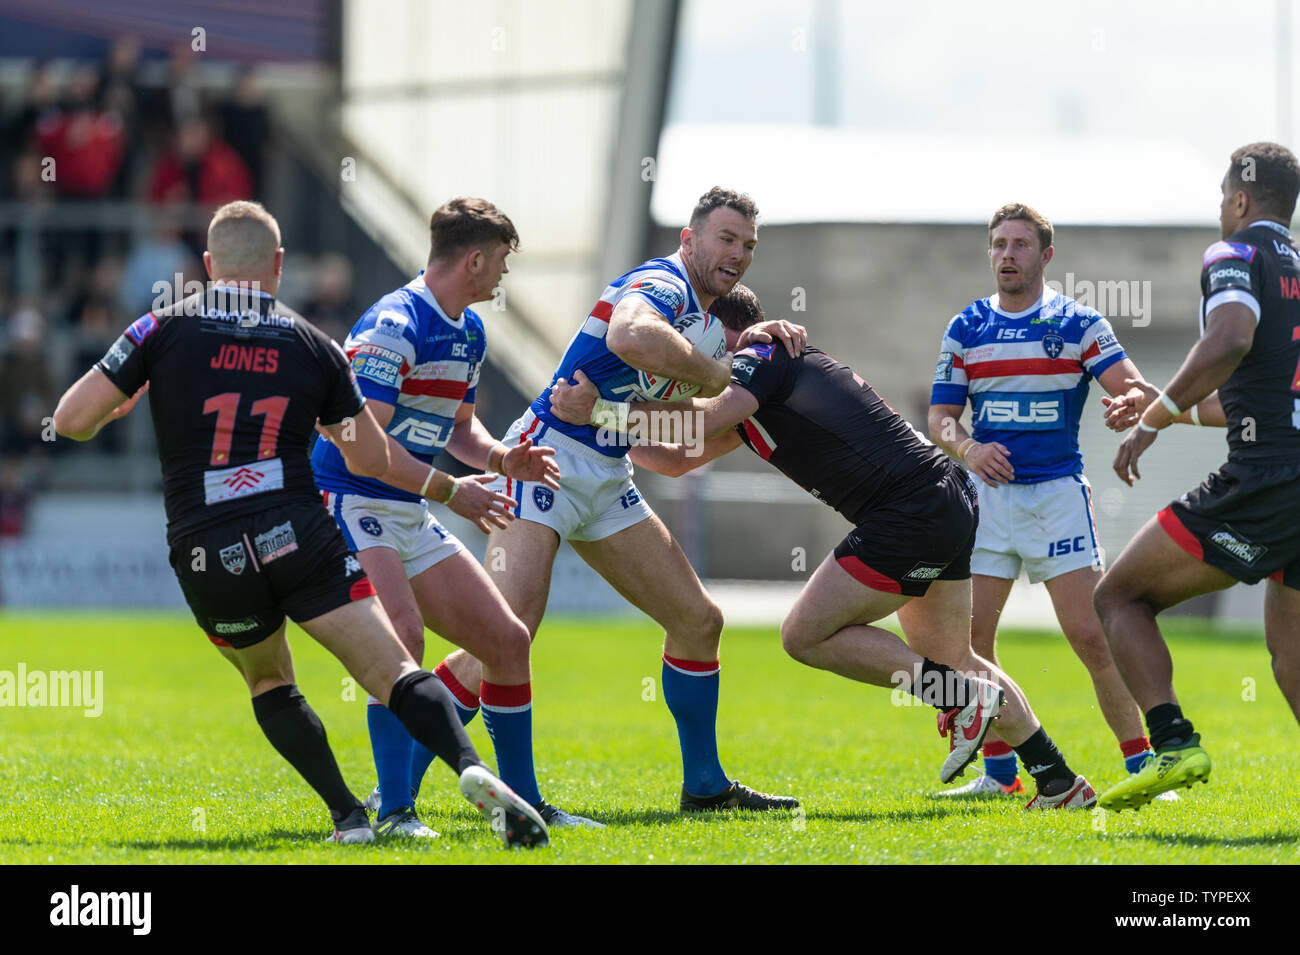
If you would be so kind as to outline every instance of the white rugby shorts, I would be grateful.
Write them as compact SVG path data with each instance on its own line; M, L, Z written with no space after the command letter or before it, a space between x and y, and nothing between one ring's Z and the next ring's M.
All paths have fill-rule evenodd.
M529 410L511 426L502 442L512 448L527 436L536 445L555 448L555 461L560 470L560 490L555 490L540 482L522 482L500 476L488 487L515 499L514 516L553 528L563 540L589 542L601 540L653 516L653 511L641 496L632 480L633 466L627 457L610 457L548 427Z
M1023 562L1031 583L1038 583L1084 567L1103 568L1103 558L1093 513L1090 484L1082 473L1031 484L1007 484L994 488L978 480L979 521L971 562L971 573L1007 579L1017 579Z
M355 552L375 547L388 547L396 550L402 560L407 578L412 578L445 559L464 549L460 541L440 524L423 501L407 502L325 491L323 495L325 505L343 534L348 548Z

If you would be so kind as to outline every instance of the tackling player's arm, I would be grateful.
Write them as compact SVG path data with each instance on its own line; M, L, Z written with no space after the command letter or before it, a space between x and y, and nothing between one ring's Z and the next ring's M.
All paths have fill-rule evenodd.
M477 417L474 402L464 401L457 410L452 435L444 448L464 464L521 481L542 482L555 489L559 488L559 467L554 461L555 449L547 447L534 447L530 438L526 438L513 448L509 448L502 442L497 441Z
M504 528L513 517L511 510L516 502L505 495L489 490L485 485L495 479L494 475L480 474L458 479L415 457L390 435L385 432L390 458L389 466L384 473L376 476L385 483L410 493L423 495L446 505L455 513L472 521L487 534L491 525ZM396 411L394 405L369 397L367 405L380 428L386 429Z
M1206 331L1190 352L1163 393L1190 418L1190 406L1196 404L1199 412L1201 402L1213 395L1215 400L1205 409L1211 412L1217 404L1217 416L1224 415L1217 397L1217 389L1230 377L1252 346L1257 319L1250 307L1240 301L1227 301L1214 308L1206 317ZM1182 418L1182 413L1176 417L1160 400L1152 400L1144 411L1137 427L1130 432L1121 444L1114 462L1114 471L1130 486L1141 476L1136 465L1139 457L1154 441L1158 431Z
M697 446L700 435L689 432L698 423L705 440L730 430L759 409L758 399L746 389L730 385L720 394L711 398L669 402L652 401L631 403L599 400L599 392L582 371L576 370L576 386L558 379L551 391L551 410L562 420L572 424L590 424L626 433L638 425L634 415L656 416L654 431L661 443Z
M700 394L705 397L720 395L730 380L731 358L730 353L715 361L694 347L665 320L665 315L641 295L634 294L623 297L614 308L610 316L606 345L620 359L632 367L653 374L677 379L701 386Z
M703 446L695 454L696 446L681 444L652 444L634 445L629 452L629 457L635 465L669 477L678 477L735 449L744 443L734 428L706 440Z
M130 397L116 387L97 366L86 373L63 394L53 414L53 423L58 434L81 442L94 437L103 426L126 415L148 389L147 381Z
M364 406L359 414L332 424L321 424L317 427L340 451L348 468L352 473L366 477L380 477L386 473L390 465L390 450L388 437L373 416L368 406Z

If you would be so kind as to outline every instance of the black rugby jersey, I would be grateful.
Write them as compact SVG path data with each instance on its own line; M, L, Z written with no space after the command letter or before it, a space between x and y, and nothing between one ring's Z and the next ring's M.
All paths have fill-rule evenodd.
M736 427L745 444L813 495L857 525L866 512L899 492L948 474L948 457L888 406L860 376L816 348L808 348L800 358L790 358L784 347L775 343L744 348L733 357L732 383L751 392L760 404L756 413Z
M1204 335L1206 317L1217 305L1234 300L1244 303L1256 313L1257 324L1251 349L1218 392L1227 417L1229 460L1261 465L1300 464L1300 248L1285 226L1269 222L1257 222L1222 241L1213 243L1204 253L1201 277L1202 302L1199 327Z
M122 392L131 395L149 381L148 398L162 467L169 544L182 534L292 500L319 504L308 453L315 422L334 424L360 413L364 403L347 360L339 347L298 314L264 293L229 286L209 286L206 291L134 321L96 365Z

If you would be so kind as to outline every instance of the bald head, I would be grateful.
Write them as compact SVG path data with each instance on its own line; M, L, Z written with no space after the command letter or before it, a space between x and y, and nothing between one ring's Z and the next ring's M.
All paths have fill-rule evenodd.
M247 201L234 201L217 210L208 228L207 255L210 273L213 279L260 281L265 285L268 277L278 274L280 232L277 221L259 203Z

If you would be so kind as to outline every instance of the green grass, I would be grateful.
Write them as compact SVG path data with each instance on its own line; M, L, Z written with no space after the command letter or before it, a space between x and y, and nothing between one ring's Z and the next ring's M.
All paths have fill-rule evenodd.
M256 726L242 681L184 616L103 613L0 615L0 670L103 670L104 706L96 719L69 708L0 709L0 769L7 811L0 815L0 863L764 863L1001 861L1023 863L1296 863L1300 830L1300 787L1293 764L1297 727L1272 679L1267 652L1257 635L1208 638L1201 626L1169 625L1181 699L1215 761L1214 777L1175 804L1155 804L1139 813L1024 813L1018 800L949 805L930 798L947 744L936 735L933 710L892 706L889 693L802 667L783 655L774 629L729 629L724 638L719 737L724 768L757 789L799 795L807 815L681 817L675 810L681 775L675 731L659 690L659 632L640 620L548 620L535 653L536 753L543 792L559 805L610 823L604 831L558 831L549 850L507 854L456 790L451 772L435 763L418 806L424 820L443 835L430 843L342 847L323 844L329 821L317 798L273 751ZM1071 763L1100 789L1118 780L1123 766L1081 667L1059 634L1016 632L1002 636L1000 654ZM300 631L291 631L299 685L324 721L346 777L361 796L374 784L361 695L344 700L342 668ZM491 763L491 747L478 720L470 734Z

